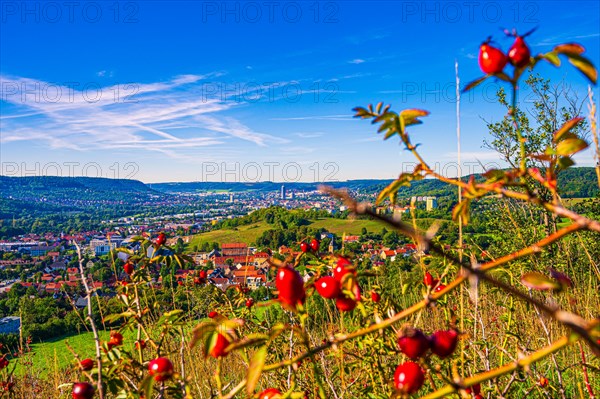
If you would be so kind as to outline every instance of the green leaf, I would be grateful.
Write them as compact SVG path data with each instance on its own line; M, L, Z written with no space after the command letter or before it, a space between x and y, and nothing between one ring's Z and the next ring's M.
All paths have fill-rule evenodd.
M569 157L561 157L558 159L557 166L559 170L563 170L568 168L574 165L576 163Z
M376 201L376 205L379 205L386 197L390 197L390 201L393 205L395 202L395 196L400 187L404 186L409 187L411 181L423 180L423 176L415 174L415 172L411 173L402 173L399 178L394 181L381 191Z
M484 76L479 78L469 83L463 88L462 93L464 93L472 89L480 84L484 81L489 77L492 75L486 75Z
M583 150L589 146L584 140L577 138L570 138L560 141L556 148L556 152L558 155L569 156Z
M531 289L543 291L546 290L556 290L561 289L561 284L553 280L546 276L536 272L525 273L521 278L521 283L527 287Z
M153 392L154 380L153 376L149 375L147 375L142 382L141 387L140 387L146 398L150 398L153 397Z
M243 339L233 342L227 347L227 351L229 352L253 346L259 345L263 343L268 340L268 336L261 337L255 336L257 337L246 337ZM256 335L263 335L261 334L253 334Z
M585 75L593 84L597 84L598 73L596 69L592 63L586 58L582 56L578 55L569 55L568 58L569 62L573 65Z
M126 319L135 315L135 313L131 311L127 311L119 314L114 314L108 315L103 318L103 321L109 323L116 321L121 318L125 318Z
M554 139L555 143L556 142L560 141L563 136L571 130L585 118L580 117L576 117L565 122L560 129L559 129L553 133Z
M267 346L262 346L255 352L252 358L248 368L247 381L247 395L251 396L261 375L266 360L267 352Z

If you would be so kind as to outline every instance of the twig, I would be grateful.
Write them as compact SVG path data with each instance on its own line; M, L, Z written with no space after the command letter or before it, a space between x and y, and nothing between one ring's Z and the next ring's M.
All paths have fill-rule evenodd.
M86 278L83 264L83 259L80 247L74 239L74 244L77 250L80 275L84 286L87 297L87 318L93 331L96 353L96 360L98 371L97 387L99 398L103 399L104 395L102 383L102 370L101 347L100 340L97 328L93 319L92 304L92 291L90 288Z

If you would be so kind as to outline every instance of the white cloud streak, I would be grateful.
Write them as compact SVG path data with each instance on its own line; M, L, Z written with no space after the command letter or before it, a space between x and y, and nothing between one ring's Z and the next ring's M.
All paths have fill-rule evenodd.
M159 152L174 158L190 159L181 151L221 145L232 139L244 140L260 146L286 141L268 134L256 132L236 119L218 114L236 107L235 102L224 100L203 91L202 83L208 78L221 75L208 75L180 75L166 82L140 83L108 86L90 85L85 89L75 84L59 85L29 78L0 75L2 115L0 119L1 138L0 143L29 142L43 143L53 149L60 148L81 151L121 149L133 149Z

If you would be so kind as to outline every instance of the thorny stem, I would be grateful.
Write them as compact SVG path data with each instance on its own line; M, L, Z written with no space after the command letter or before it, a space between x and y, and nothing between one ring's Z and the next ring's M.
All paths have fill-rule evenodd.
M428 249L456 265L461 266L467 275L463 277L459 276L442 290L431 295L431 299L437 299L454 289L471 274L482 280L486 281L508 292L537 307L542 311L582 336L596 353L600 353L600 346L588 333L590 326L588 322L579 316L545 304L530 297L526 294L513 287L486 275L484 265L474 267L464 262L460 262L457 258L444 250L429 237L422 235L407 224L378 214L367 204L356 202L345 192L325 187L321 187L323 191L343 201L353 213L360 215L367 215L384 222L405 235L411 237L421 244L421 248ZM558 240L546 240L546 245ZM550 236L554 237L560 230Z
M593 391L589 381L589 378L586 365L586 359L584 351L582 346L580 342L578 342L579 347L580 349L580 353L582 361L582 367L584 378L584 380L586 387L591 399L595 399L596 397Z

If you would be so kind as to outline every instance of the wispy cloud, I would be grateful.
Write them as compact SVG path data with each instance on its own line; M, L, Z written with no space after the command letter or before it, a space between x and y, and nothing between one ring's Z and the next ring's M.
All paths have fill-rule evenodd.
M321 120L352 121L353 119L352 115L347 115L341 114L343 115L320 115L304 116L292 117L274 118L270 118L270 120L286 121L295 120Z
M365 62L365 60L363 59L358 58L354 59L350 61L348 61L348 63L353 64L361 64Z
M224 144L231 139L239 139L263 146L275 143L285 143L286 140L264 133L256 132L236 119L219 114L241 104L208 95L202 89L202 83L207 79L221 74L205 75L181 75L164 82L139 83L88 88L82 91L76 86L69 87L23 77L1 76L3 114L0 118L1 143L22 142L44 143L51 148L62 148L80 151L111 149L133 149L159 152L175 158L187 159L186 151Z

